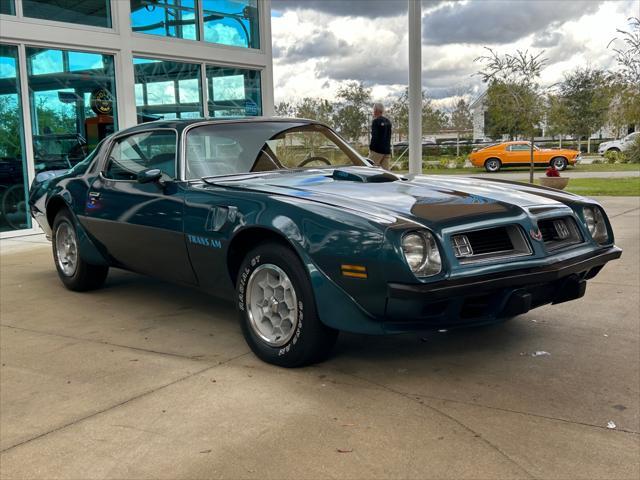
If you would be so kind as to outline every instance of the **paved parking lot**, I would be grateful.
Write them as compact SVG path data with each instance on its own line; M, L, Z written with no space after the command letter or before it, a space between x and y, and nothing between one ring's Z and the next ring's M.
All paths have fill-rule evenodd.
M194 291L113 270L104 289L83 295L64 290L57 278L48 246L36 243L25 248L11 248L7 241L1 255L0 477L5 478L550 478L637 478L640 474L640 304L640 198L602 198L614 224L618 244L625 249L622 260L608 266L588 287L586 297L576 302L541 308L500 326L421 336L374 337L342 335L331 361L300 370L284 370L261 363L246 348L233 307Z

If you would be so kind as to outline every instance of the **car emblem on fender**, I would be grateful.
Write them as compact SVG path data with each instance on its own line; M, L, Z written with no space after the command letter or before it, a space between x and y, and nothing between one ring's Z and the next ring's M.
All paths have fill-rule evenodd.
M537 230L531 229L529 233L530 233L531 238L538 241L542 241L543 237L541 232L538 228Z

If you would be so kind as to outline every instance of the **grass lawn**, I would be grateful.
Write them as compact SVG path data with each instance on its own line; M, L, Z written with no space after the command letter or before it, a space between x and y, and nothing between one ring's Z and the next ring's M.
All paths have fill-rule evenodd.
M577 194L587 196L640 196L640 177L624 177L622 178L574 178L570 180L568 185L565 190Z
M640 171L640 164L584 164L573 167L568 167L566 172L599 172L622 171ZM486 173L485 168L423 168L423 174L436 174L467 175L481 173ZM512 167L500 170L500 173L525 173L529 171L528 167ZM535 167L535 173L544 172L545 167Z

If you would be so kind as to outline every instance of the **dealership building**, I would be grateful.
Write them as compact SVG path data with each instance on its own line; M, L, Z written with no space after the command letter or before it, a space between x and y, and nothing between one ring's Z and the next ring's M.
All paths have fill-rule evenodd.
M111 132L137 124L162 119L212 117L218 118L270 114L273 109L273 86L269 0L0 0L0 237L36 232L38 227L31 222L26 203L28 187L37 173L47 170L67 168L78 162L103 138Z

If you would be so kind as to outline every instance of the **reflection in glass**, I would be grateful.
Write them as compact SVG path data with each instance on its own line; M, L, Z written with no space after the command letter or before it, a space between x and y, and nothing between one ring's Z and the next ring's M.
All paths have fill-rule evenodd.
M0 0L0 14L13 15L15 15L15 1L13 0Z
M203 15L204 23L203 29L205 41L227 45L254 48L260 48L258 7L257 0L202 0Z
M131 27L134 32L144 33L193 40L198 40L197 16L195 0L131 0Z
M19 90L18 55L16 46L0 45L0 231L4 231L27 228L31 227L30 218L27 212L27 181L26 160L24 154L21 109Z
M155 60L135 57L134 60L136 104L138 113L138 123L162 119L187 118L196 118L203 116L202 105L202 93L200 87L200 65L180 62Z
M114 61L112 56L102 54L27 47L27 68L32 122L35 169L37 174L40 171L70 168L81 160L104 138L116 129Z
M207 66L206 72L208 81L209 97L209 116L217 117L257 116L262 115L260 80L260 72L256 70L250 70L220 67Z
M22 0L24 16L28 17L100 27L111 28L112 24L111 21L110 0ZM5 0L0 0L3 4Z

